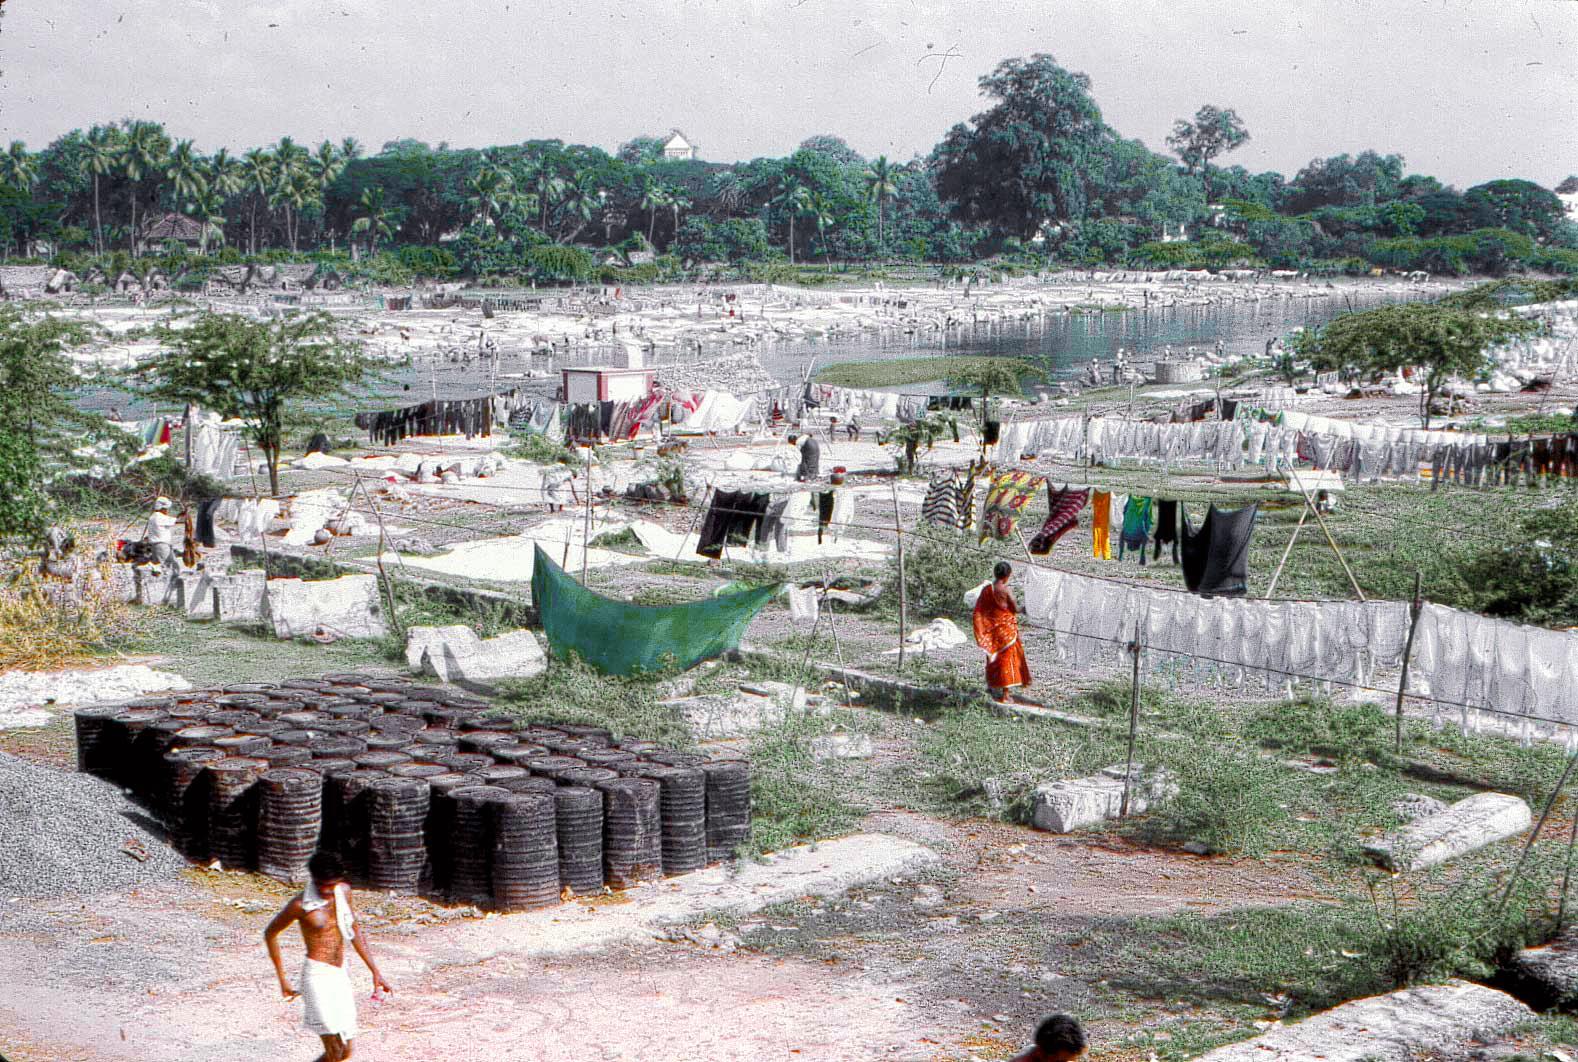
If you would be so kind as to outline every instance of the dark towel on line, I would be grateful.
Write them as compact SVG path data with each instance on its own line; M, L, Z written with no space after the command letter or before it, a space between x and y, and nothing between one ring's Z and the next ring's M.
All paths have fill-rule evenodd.
M217 544L214 519L216 511L224 499L219 498L202 501L197 511L195 526L195 532L198 543L207 548L215 548Z
M1179 506L1177 500L1157 499L1156 518L1153 559L1159 559L1164 544L1171 544L1172 558L1175 564L1179 563L1179 547L1178 520Z
M834 508L835 491L826 491L817 495L816 500L818 515L818 521L817 538L818 544L822 544L825 529L829 526Z
M1248 548L1258 511L1258 502L1237 510L1223 511L1211 505L1198 531L1192 527L1186 512L1182 513L1182 566L1187 589L1203 596L1244 596L1247 592L1247 568Z

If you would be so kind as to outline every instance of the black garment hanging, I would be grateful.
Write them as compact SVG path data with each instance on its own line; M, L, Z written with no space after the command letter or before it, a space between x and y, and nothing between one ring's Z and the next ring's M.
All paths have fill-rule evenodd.
M195 520L195 535L199 544L206 548L215 548L217 544L215 528L215 514L224 499L220 498L215 498L202 501L198 508Z
M997 420L988 420L984 422L982 436L982 441L984 445L994 445L999 441L1001 428L1001 422Z
M1248 548L1258 511L1258 502L1236 510L1222 511L1211 505L1198 531L1191 525L1186 512L1182 510L1181 546L1183 573L1187 589L1203 596L1238 597L1247 594L1247 568Z
M757 529L755 543L760 548L765 548L769 545L775 545L779 552L788 552L787 526L784 521L784 515L790 498L786 497L768 505Z
M1178 565L1180 557L1178 525L1179 521L1179 503L1175 500L1157 499L1156 504L1153 559L1159 559L1164 544L1171 544L1172 561Z
M765 493L717 491L703 523L696 553L714 559L721 557L723 547L727 544L747 544L751 539L752 534L765 515L771 496Z
M817 495L816 500L818 515L817 540L819 545L823 542L824 533L831 521L834 507L835 491L825 491Z
M309 443L305 452L309 455L315 453L325 454L329 453L332 448L330 441L325 433L319 432L314 435Z

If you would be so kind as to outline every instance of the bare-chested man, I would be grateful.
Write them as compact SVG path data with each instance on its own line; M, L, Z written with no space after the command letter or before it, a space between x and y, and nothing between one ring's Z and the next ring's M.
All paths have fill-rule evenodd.
M352 1040L357 1031L354 996L346 964L346 943L351 944L372 974L376 992L393 992L371 955L364 932L356 927L349 888L341 861L331 853L318 852L308 862L311 881L305 891L288 902L264 930L265 943L285 999L290 1000L301 994L304 1004L304 1021L309 1030L321 1036L324 1050L317 1062L341 1062L352 1057ZM289 983L277 937L293 923L299 923L306 949L300 993Z

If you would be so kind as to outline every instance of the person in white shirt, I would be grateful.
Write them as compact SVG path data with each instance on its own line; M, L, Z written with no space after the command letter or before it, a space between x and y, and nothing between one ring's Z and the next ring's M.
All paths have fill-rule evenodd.
M143 539L152 550L154 562L162 566L173 564L174 558L172 541L177 520L171 513L172 504L169 498L161 497L157 498L146 524Z

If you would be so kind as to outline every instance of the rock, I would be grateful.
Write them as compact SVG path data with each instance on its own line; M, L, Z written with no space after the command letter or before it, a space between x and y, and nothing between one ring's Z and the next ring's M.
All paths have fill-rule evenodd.
M1032 823L1035 828L1057 833L1066 833L1118 817L1122 807L1124 766L1118 765L1105 769L1095 776L1079 779L1050 782L1037 787L1032 798ZM1129 810L1131 814L1143 812L1153 802L1175 793L1176 788L1161 769L1148 774L1144 768L1137 765L1131 790Z
M258 621L262 616L265 575L262 570L249 570L225 575L215 575L210 577L214 598L214 611L218 620L225 623Z
M1445 810L1414 821L1366 845L1364 851L1378 862L1392 869L1418 870L1439 864L1520 833L1532 824L1532 816L1526 802L1513 796L1495 793L1480 793L1452 804Z
M140 605L174 605L178 600L179 579L174 571L153 566L140 566L133 567L134 592L133 603Z
M533 633L526 630L509 632L487 640L481 639L472 628L462 625L440 627L415 627L407 633L406 662L413 672L433 674L442 681L481 691L490 691L499 680L530 678L542 673L547 668L547 657Z
M1408 823L1446 811L1449 806L1446 802L1423 794L1407 793L1392 803L1392 811Z
M1510 961L1507 972L1521 997L1541 1007L1572 1011L1578 1008L1578 926L1570 926L1546 945L1523 950Z
M181 605L188 619L211 619L215 617L214 577L207 570L181 572L180 581L181 589L180 593Z
M274 579L267 581L263 598L263 618L281 639L313 636L321 630L341 638L378 638L388 633L375 575L358 573L329 580Z
M1497 1039L1535 1017L1532 1010L1508 994L1459 980L1447 984L1414 988L1351 1002L1291 1025L1276 1027L1252 1040L1220 1048L1201 1056L1200 1062L1303 1062L1316 1058L1326 1062L1407 1062L1444 1053L1457 1058L1469 1044Z
M836 733L815 737L810 741L808 749L812 759L820 762L837 759L869 759L875 755L873 740L866 734Z
M765 681L757 683L742 684L736 694L706 695L675 699L662 702L665 706L674 708L699 739L704 740L743 736L753 733L762 727L782 721L790 711L801 712L807 709L808 701L804 689L780 682Z

